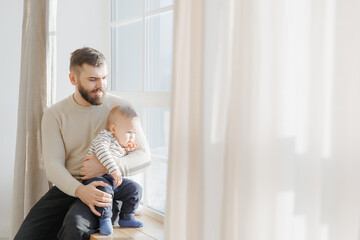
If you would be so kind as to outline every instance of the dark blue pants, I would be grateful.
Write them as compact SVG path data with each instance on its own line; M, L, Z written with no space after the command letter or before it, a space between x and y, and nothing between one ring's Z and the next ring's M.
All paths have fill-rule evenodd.
M66 240L89 239L90 235L98 231L99 225L99 220L97 216L92 213L88 206L78 199L64 193L56 187L52 187L33 207L23 222L14 239L17 240ZM113 214L112 220L115 224L119 216L123 219L128 219L133 218L136 209L141 199L142 193L142 189L140 185L129 179L123 179L122 184L114 189L114 199L120 200L122 204L113 199Z
M128 179L123 178L123 182L120 186L116 187L113 177L109 174L106 174L100 177L97 177L82 181L86 185L92 182L97 181L102 181L108 184L105 187L99 186L97 188L111 195L112 195L113 200L121 201L123 203L121 208L120 219L132 219L135 215L135 211L137 208L142 196L142 190L139 185L134 193L133 186L129 185ZM100 219L101 218L111 218L113 214L112 206L108 207L94 207L101 215Z

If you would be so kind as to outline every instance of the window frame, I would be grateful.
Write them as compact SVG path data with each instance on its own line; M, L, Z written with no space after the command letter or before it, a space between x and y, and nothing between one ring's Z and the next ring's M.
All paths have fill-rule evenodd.
M146 11L146 0L143 0L143 5L142 14L116 21L112 21L111 17L112 7L112 0L106 2L108 3L107 9L110 9L110 17L108 18L109 24L108 49L107 54L109 57L109 70L112 74L112 64L113 66L112 56L113 52L112 47L112 29L123 24L141 20L143 25L142 43L143 49L143 56L142 65L143 69L142 76L142 91L128 92L130 91L112 91L112 78L111 74L108 80L108 86L109 92L125 99L130 102L133 106L142 108L142 116L141 122L145 135L147 134L146 123L146 108L166 108L171 110L171 92L146 92L146 81L145 77L146 73L146 55L145 51L146 41L146 18L160 15L160 14L169 12L174 10L173 5L164 7L154 10ZM147 179L148 175L148 169L143 172L144 190L141 213L159 221L163 223L165 214L152 208L147 205L148 183ZM150 160L168 164L168 158L151 154L152 155Z

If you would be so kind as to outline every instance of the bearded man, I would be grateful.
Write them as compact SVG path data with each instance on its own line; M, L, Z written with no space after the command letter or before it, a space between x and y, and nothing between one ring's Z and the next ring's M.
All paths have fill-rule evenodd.
M134 219L135 210L142 197L142 189L140 185L129 179L125 179L118 187L120 191L126 193L120 203L112 201L112 196L96 188L107 186L104 182L96 181L86 185L82 185L82 180L98 177L109 172L99 161L96 156L85 157L93 139L106 125L107 118L112 108L118 105L131 106L128 102L118 97L106 93L108 71L104 55L95 49L86 47L74 51L71 55L69 76L71 84L75 86L75 92L71 95L47 109L44 114L42 121L42 132L43 152L47 177L54 185L33 207L23 222L14 240L65 239L63 240L89 239L91 234L98 231L99 223L95 207L106 207L113 204L113 223L117 221L116 217L127 219ZM139 125L136 137L139 148L117 161L119 167L126 169L127 175L132 175L142 171L150 165L150 155L149 146L141 127Z

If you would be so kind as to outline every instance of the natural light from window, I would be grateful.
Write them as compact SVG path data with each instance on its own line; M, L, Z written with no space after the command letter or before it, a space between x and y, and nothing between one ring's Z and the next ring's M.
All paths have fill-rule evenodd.
M144 187L143 201L144 209L152 214L164 214L166 202L166 192L169 132L171 79L172 75L173 21L173 0L112 0L111 9L111 91L128 100L133 104L140 117L144 131L149 143L152 155L152 165L145 173L132 177Z

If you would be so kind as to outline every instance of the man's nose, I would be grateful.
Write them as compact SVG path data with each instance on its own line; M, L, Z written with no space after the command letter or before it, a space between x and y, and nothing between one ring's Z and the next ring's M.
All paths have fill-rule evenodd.
M95 87L98 88L102 88L103 90L104 86L104 81L102 79L98 79L96 82L96 83Z

